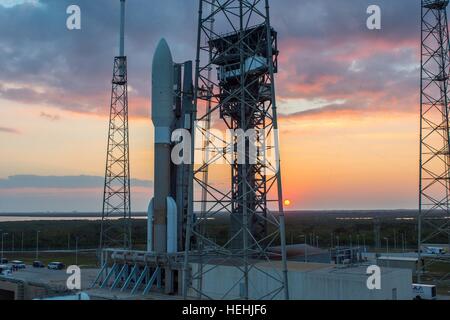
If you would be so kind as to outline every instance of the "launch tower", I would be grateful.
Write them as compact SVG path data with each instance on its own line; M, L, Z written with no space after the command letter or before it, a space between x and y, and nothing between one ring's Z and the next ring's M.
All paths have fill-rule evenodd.
M283 202L279 151L277 113L274 75L278 69L277 33L270 25L269 0L244 0L216 1L200 0L195 77L193 125L200 134L193 140L191 153L195 155L197 145L201 146L201 156L194 159L202 163L194 165L191 173L194 184L190 193L191 198L186 230L184 290L185 297L194 293L200 299L212 299L204 285L209 272L220 266L233 267L238 276L224 285L222 300L237 296L243 299L255 299L288 298ZM275 281L276 285L266 292L256 292L252 283L259 273ZM228 221L228 233L222 237L211 237L212 221L221 219ZM231 132L230 139L223 139L208 128ZM277 259L278 267L269 272L267 266L272 267ZM201 141L194 140L201 136Z
M419 261L425 261L418 273L418 281L424 280L434 282L448 278L449 273L443 278L432 273L430 267L437 263L450 263L450 258L449 254L429 254L430 247L441 247L443 243L450 243L450 212L449 208L450 174L449 98L449 74L450 70L449 37L447 15L448 0L422 0L421 65L421 129L420 144L421 148L420 167L420 197L418 224L418 243Z
M114 62L109 127L103 202L102 218L100 240L100 248L131 248L131 210L130 187L129 144L128 119L128 99L127 76L127 59L124 50L125 8L125 0L120 0L121 9L120 22L120 41L119 56L114 58Z

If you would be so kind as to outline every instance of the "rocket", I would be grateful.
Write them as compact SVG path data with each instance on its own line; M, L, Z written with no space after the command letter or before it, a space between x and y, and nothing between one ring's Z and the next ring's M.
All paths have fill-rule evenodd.
M175 142L171 143L172 134L175 130L182 129L191 133L193 125L193 96L192 61L186 61L182 63L174 63L170 49L166 41L162 39L158 44L153 58L152 75L152 112L151 116L154 127L154 197L150 202L148 209L147 242L147 251L156 254L177 253L183 249L185 243L184 234L189 199L188 194L193 183L189 179L190 164L175 165L172 161L171 156Z
M158 44L152 61L152 108L151 117L154 127L154 196L151 200L148 207L147 242L147 252L158 257L169 255L176 255L182 253L185 245L185 225L188 216L189 202L189 192L193 187L193 182L189 175L191 164L175 164L171 158L172 150L180 141L172 141L172 136L175 130L181 129L185 132L191 133L193 126L193 100L192 61L186 61L182 63L174 63L170 49L166 41L162 39ZM174 293L177 281L180 281L181 270L175 270L169 265L164 265L164 280L166 294ZM182 285L178 285L179 290Z
M177 205L175 201L171 196L171 135L176 121L176 117L174 111L174 64L171 52L166 41L162 39L157 46L153 59L152 68L152 111L151 116L154 127L154 197L149 204L148 213L148 220L147 251L160 254L177 252Z

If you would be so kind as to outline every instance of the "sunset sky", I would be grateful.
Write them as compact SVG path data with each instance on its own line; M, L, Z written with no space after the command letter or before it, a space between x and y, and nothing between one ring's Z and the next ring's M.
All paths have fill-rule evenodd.
M272 25L279 32L280 68L277 78L277 95L280 112L281 153L285 196L293 202L289 209L386 209L417 208L418 197L420 4L419 0L277 0L271 2ZM0 199L0 212L53 211L100 211L105 158L113 57L117 54L119 0L0 0ZM131 164L133 211L144 211L152 194L152 152L153 130L150 118L150 83L152 55L159 38L166 37L176 61L195 59L195 46L198 0L127 0L127 15L126 50L129 60ZM77 3L82 9L82 31L66 30L66 7ZM372 4L380 5L382 12L382 30L373 31L366 28L366 8Z

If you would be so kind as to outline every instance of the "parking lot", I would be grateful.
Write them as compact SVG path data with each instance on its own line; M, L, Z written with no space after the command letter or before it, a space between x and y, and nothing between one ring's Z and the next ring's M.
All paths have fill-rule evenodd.
M67 274L66 269L60 270L51 270L46 267L44 268L35 268L31 265L26 265L26 269L20 269L12 272L12 274L4 278L11 278L9 279L24 281L28 283L40 284L46 286L53 288L59 289L66 288L66 283L71 274ZM95 279L98 273L99 269L81 269L81 289L84 290L89 288Z

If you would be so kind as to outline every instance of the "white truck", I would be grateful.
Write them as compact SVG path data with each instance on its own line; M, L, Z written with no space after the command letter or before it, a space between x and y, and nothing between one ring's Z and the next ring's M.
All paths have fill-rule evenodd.
M414 300L436 300L437 296L436 295L436 286L434 285L417 284L413 284L412 287Z
M446 252L446 250L442 247L425 247L425 251L427 254L440 255L445 254Z

